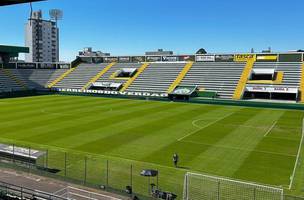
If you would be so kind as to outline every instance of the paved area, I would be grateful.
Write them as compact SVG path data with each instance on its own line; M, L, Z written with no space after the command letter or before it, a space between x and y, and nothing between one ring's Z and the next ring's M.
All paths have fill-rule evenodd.
M41 191L53 194L67 198L78 200L94 199L99 200L126 200L131 198L121 196L103 191L71 184L53 179L39 176L27 173L14 171L9 169L0 169L0 181L11 184L23 187L30 189Z

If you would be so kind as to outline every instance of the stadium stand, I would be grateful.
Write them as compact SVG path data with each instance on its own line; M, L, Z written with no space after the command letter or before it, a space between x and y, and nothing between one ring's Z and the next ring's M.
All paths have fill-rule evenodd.
M298 54L288 54L264 56L259 56L248 54L235 54L237 55L223 57L215 55L204 55L199 58L214 60L197 60L195 63L193 60L181 61L158 61L145 62L145 59L131 63L119 62L119 57L108 62L103 57L97 61L93 59L83 59L78 58L79 63L70 69L26 69L21 65L13 69L1 69L0 77L2 81L0 88L1 91L13 91L29 89L36 89L40 90L53 88L53 90L60 91L87 92L91 93L101 89L107 92L118 91L114 94L122 94L135 95L162 95L167 96L173 92L177 88L185 87L196 88L197 93L191 97L197 96L203 98L207 98L206 93L213 98L240 100L238 99L261 99L261 95L268 100L275 100L279 94L278 100L287 100L304 101L304 76L302 69L304 66ZM276 93L268 98L267 95L271 93ZM214 59L220 57L220 61ZM97 93L102 94L99 90ZM94 91L86 91L90 89ZM280 89L285 91L281 92Z
M9 70L13 75L26 84L28 88L33 89L37 89L41 90L47 88L48 84L49 84L54 80L57 78L66 71L68 70L66 69L9 69Z
M193 62L188 62L190 63L187 63L183 69L179 74L173 83L172 83L167 92L170 93L177 87L186 75L193 65Z
M117 71L123 68L133 68L137 69L140 68L141 64L135 63L118 63L115 65L102 76L97 80L100 81L108 81L122 83L124 83L128 80L127 79L123 79L111 78L112 75Z
M80 64L77 68L53 86L53 87L58 88L63 88L78 89L82 89L92 78L96 76L96 74L100 72L100 71L108 65L107 63L97 64L92 64L82 63L84 64Z
M301 93L300 96L301 94L300 99L301 103L303 103L304 101L304 63L302 63L301 70L302 70L301 74L300 87L300 91Z
M269 84L263 84L247 83L247 86L256 86L261 85L266 86L264 85L280 84L280 86L285 87L299 87L301 78L302 67L302 63L298 62L292 63L291 61L290 63L286 62L282 63L274 62L261 62L259 63L255 63L253 67L253 71L255 69L273 69L278 72L283 72L279 74L283 75L282 76L282 82L275 83Z
M192 67L182 81L180 85L191 86L196 85L203 88L207 91L216 91L219 98L231 99L239 80L244 68L245 63L226 62L204 62L200 63L194 63Z
M244 69L241 75L237 85L235 89L235 91L232 97L233 99L238 100L242 98L243 93L246 86L246 84L250 75L255 61L254 59L249 59L251 60L248 60Z
M161 92L166 93L171 84L172 84L180 72L181 72L185 65L185 63L151 63L137 78L126 90L126 91L137 92Z
M3 89L2 91L6 92L13 91L17 91L26 90L27 88L24 83L19 80L15 77L13 77L11 73L6 69L1 69L0 72L0 79L3 84Z
M302 94L298 92L303 90L301 89L302 69L302 62L258 62L254 64L253 68L246 85L246 89L243 95L243 99L266 99L271 100L275 99L280 100L301 101L302 97L301 98Z
M65 72L61 74L53 73L57 75L55 79L51 79L53 80L49 82L47 86L49 88L53 87L55 85L63 79L69 74L77 68L70 68L70 69L65 71Z
M117 63L114 62L109 64L99 72L88 81L90 82L87 82L85 86L82 87L82 90L89 89L89 88L91 85L91 84L95 82L101 77L108 71Z
M137 73L131 78L126 82L124 84L123 88L121 90L122 92L126 90L137 78L140 74L144 72L146 68L150 65L149 63L145 63L141 65L138 69Z

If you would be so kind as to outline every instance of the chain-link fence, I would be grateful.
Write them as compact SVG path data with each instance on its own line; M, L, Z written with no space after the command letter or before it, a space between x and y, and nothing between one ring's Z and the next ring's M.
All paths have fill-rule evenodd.
M179 200L182 196L183 188L183 179L185 172L184 170L177 170L173 168L148 163L132 161L127 159L119 158L121 159L109 158L97 155L90 155L80 152L69 152L58 149L35 148L21 147L24 155L20 156L16 150L12 150L11 153L3 153L0 147L0 166L32 173L74 183L106 190L108 191L131 196L130 189L132 190L132 196L136 195L142 199L146 199L151 197L152 189L151 185L155 184L155 188L159 188L163 191L171 192L177 195ZM158 170L158 176L152 177L142 176L141 172L148 169L149 170ZM40 156L35 160L34 152L37 153L37 151L42 152ZM10 144L9 146L16 149L18 145Z
M84 153L75 151L71 152L58 149L37 148L22 146L24 157L20 156L14 148L21 145L8 144L9 147L14 147L11 153L0 151L0 167L10 168L35 174L49 177L57 179L100 189L120 194L132 196L128 192L132 189L132 195L136 195L142 199L148 199L152 197L153 185L158 189L176 194L178 199L182 199L183 195L184 177L187 171L186 169L177 169L173 167L165 166L149 163L135 161L122 158L109 157ZM142 176L141 172L148 169L158 171L158 177L152 177ZM304 200L304 198L290 195L285 195L283 200ZM35 153L42 152L35 160Z

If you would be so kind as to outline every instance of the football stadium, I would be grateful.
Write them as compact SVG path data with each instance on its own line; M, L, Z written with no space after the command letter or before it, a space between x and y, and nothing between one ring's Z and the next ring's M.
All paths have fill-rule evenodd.
M219 54L200 51L195 54L163 54L163 49L147 55L128 55L118 56L93 54L91 49L81 52L71 63L53 62L19 62L13 59L20 53L29 53L29 48L7 45L0 45L0 174L0 199L43 199L47 200L86 199L143 199L224 200L304 200L304 151L302 147L304 132L304 52L298 51L249 53L231 53ZM15 1L5 0L0 6L34 1Z

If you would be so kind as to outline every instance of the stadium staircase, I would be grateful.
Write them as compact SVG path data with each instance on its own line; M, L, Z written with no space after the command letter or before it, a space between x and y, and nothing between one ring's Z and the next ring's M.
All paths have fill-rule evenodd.
M20 79L21 78L17 76L10 71L11 70L5 69L1 69L2 73L4 74L16 83L19 87L14 87L14 85L11 85L13 90L14 88L19 90L19 88L22 88L22 90L27 90L28 88L28 87L25 82L24 82Z
M96 64L92 64L82 63L71 72L67 75L61 80L52 87L58 88L77 89L81 89L97 74L109 64L104 63Z
M238 82L238 83L233 96L232 98L235 100L237 100L241 99L249 77L253 67L255 60L253 59L249 59L247 62L245 67Z
M54 86L59 82L62 80L76 69L77 68L70 68L70 69L66 71L59 76L51 82L47 84L49 85L46 87L51 88Z
M218 97L226 99L231 99L233 94L241 75L245 65L245 63L229 62L197 62L192 64L191 68L181 82L180 85L189 86L197 86L205 89L203 91L212 91L217 92Z
M142 73L137 77L127 89L126 91L131 92L149 92L166 93L176 78L183 69L185 65L184 63L151 63L149 67Z
M304 63L302 63L301 70L302 70L301 74L300 87L300 93L301 91L300 96L301 94L300 98L300 102L303 103L304 103Z
M91 85L91 84L95 82L101 77L108 71L117 63L114 62L112 63L111 63L104 68L98 73L87 82L85 86L82 87L82 90L84 90L88 89Z
M5 74L3 70L1 68L0 70L0 92L6 92L15 91L19 91L24 90L24 87L20 85L13 80Z
M186 75L193 65L193 62L190 62L186 64L184 68L180 73L173 83L172 83L167 92L167 93L171 93L181 82Z
M137 78L143 73L150 64L151 63L143 63L138 69L137 73L131 78L126 82L125 83L121 90L119 91L123 92L126 91Z

